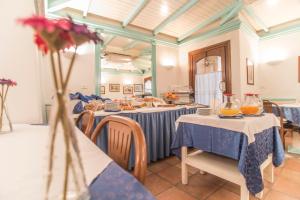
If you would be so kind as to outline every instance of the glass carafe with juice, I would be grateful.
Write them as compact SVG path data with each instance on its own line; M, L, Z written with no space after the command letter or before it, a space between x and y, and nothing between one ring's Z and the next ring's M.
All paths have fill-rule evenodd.
M224 96L224 102L221 106L220 109L219 114L226 116L234 116L240 114L240 102L235 97L233 94L225 93Z
M260 96L259 94L254 94L255 97L258 104L258 109L259 107L258 114L264 113L263 112L264 110L263 105L263 101Z
M244 95L244 100L241 107L241 112L245 115L255 115L259 113L259 104L256 97L255 98L255 94L249 93Z

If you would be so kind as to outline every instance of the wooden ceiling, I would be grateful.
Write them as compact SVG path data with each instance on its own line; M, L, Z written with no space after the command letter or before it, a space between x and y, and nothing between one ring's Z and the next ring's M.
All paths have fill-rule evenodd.
M276 0L49 0L45 0L47 7L45 13L76 16L83 21L93 21L94 23L105 24L105 28L108 26L115 26L121 34L117 35L127 37L126 34L129 30L135 34L140 34L147 35L148 39L143 41L151 41L152 38L164 41L166 40L170 43L175 44L182 42L202 32L209 31L220 26L225 24L242 15L253 30L258 33L264 32L268 32L270 28L281 24L300 19L300 0L278 0L278 5L271 5ZM114 37L109 41L110 45L116 45L118 39ZM130 49L139 47L135 44ZM127 45L131 45L131 41L128 40ZM124 42L118 46L125 46Z

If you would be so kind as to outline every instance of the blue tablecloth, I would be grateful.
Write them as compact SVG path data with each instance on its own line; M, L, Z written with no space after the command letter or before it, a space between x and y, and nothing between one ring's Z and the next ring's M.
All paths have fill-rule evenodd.
M283 113L285 119L292 122L296 125L300 126L300 107L292 107L282 106L280 107ZM277 114L275 110L273 107L273 111L278 117L278 112Z
M278 166L284 161L284 152L278 129L276 127L265 130L262 132L255 135L255 142L248 145L248 139L245 134L224 129L187 123L179 123L176 135L173 140L172 147L173 152L179 156L180 156L180 150L182 146L193 147L205 151L228 157L233 159L238 160L238 169L245 178L248 189L253 195L263 190L263 184L260 170L260 166L267 158L269 154L273 153L273 162L274 166Z
M138 122L141 126L144 132L147 145L147 152L148 164L152 161L157 161L158 159L162 159L171 155L171 143L175 135L176 131L175 123L178 118L182 115L195 113L197 108L182 108L180 109L172 110L156 112L144 113L121 113L117 115L119 115L128 117ZM97 145L105 152L107 152L107 143L108 139L107 134L107 128L105 127L102 132L100 137L97 138ZM129 164L129 168L132 168L134 165L134 146L131 150L131 154ZM95 118L94 129L104 117L105 116L96 116Z
M114 162L111 162L104 171L95 178L89 186L90 196L91 194L91 200L131 200L156 200L149 191L131 175L120 167Z

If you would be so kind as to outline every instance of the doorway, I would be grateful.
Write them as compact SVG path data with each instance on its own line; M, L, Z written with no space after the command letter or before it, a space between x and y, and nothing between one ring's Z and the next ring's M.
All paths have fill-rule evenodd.
M194 94L195 102L201 104L206 105L210 105L214 101L223 102L223 93L232 93L231 76L230 49L230 41L220 43L190 52L189 53L189 76L190 86L194 89Z

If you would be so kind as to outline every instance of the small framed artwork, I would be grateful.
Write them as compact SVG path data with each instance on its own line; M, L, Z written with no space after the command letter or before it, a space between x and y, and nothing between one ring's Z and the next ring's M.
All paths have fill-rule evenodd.
M131 85L124 85L123 88L123 94L133 94L133 86Z
M109 91L112 92L120 92L120 84L109 84Z
M100 94L105 94L105 86L100 86Z
M134 92L143 92L143 84L134 84Z
M246 60L247 74L247 84L250 85L254 85L254 64L251 60L247 58Z

